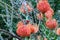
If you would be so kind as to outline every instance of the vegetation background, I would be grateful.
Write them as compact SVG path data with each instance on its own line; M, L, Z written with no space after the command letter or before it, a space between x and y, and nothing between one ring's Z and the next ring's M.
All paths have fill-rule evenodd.
M0 40L18 40L18 39L21 39L21 40L28 40L29 39L29 40L37 40L36 36L40 35L41 34L42 37L41 37L41 40L43 40L44 37L46 37L48 40L60 40L60 36L58 36L54 33L54 30L53 31L45 28L44 28L44 26L41 28L41 30L40 30L41 32L38 32L38 33L34 34L31 35L31 38L22 38L16 35L16 25L18 23L18 21L20 21L21 19L26 19L26 16L24 14L21 14L20 10L19 11L21 4L23 1L28 1L28 3L31 3L32 7L34 8L34 12L32 12L33 13L35 12L36 13L36 4L37 4L36 0L0 0ZM57 20L59 25L57 26L60 27L60 0L48 0L49 3L49 2L54 11L54 16L53 16ZM33 17L34 19L33 20L35 20L34 16ZM21 15L19 16L19 15ZM34 14L33 14L34 15ZM22 17L21 16L22 16ZM43 25L43 24L42 25Z

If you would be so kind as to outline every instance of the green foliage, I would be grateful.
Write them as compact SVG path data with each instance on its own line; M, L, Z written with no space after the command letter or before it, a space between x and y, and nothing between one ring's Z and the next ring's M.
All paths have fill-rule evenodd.
M35 18L36 13L38 13L37 9L36 8L36 4L37 4L36 0L27 0L29 4L30 1L31 3L31 4L34 9L35 10L30 13L32 14L31 16L27 15L30 16L28 17L27 16L20 12L20 10L19 10L23 0L0 0L0 29L2 29L6 30L14 35L16 34L16 28L17 30L16 26L18 22L19 21L23 19L26 20L27 19L31 21L31 19L33 21L32 24L33 22L38 24L39 21L38 21L36 17ZM54 31L55 30L50 30L46 28L43 22L45 21L41 21L40 25L39 23L40 27L39 25L40 28L38 32L39 33L33 34L32 33L30 37L22 38L22 40L37 40L37 36L39 35L43 36L41 38L41 40L43 40L44 37L48 38L48 40L60 40L60 36L57 36ZM59 26L60 24L60 0L48 0L51 6L54 10L55 11L54 16L54 18L56 18L58 22ZM18 40L15 38L5 34L4 32L0 32L0 40L4 40L2 39L7 40ZM29 17L31 17L32 16L32 19L30 18ZM18 15L19 15L19 16L18 17ZM44 20L45 20L45 19L44 18ZM8 39L8 37L9 37L9 38ZM36 12L36 11L37 11L37 12Z

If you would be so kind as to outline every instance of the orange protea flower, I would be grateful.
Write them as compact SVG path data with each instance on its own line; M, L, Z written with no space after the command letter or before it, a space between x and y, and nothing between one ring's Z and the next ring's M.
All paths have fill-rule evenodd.
M25 37L30 36L31 32L31 31L30 27L25 26L27 25L22 25L24 26L17 28L16 32L17 34L18 35L22 37Z
M39 30L39 26L36 24L32 25L34 26L34 32L32 33L37 33Z
M52 15L54 15L54 11L51 7L48 11L49 13L50 11Z
M53 29L57 27L57 21L54 19L48 19L46 22L46 27L50 29Z
M37 33L38 31L38 26L37 25L33 25L29 23L28 25L27 23L27 27L30 27L31 31L31 33Z
M56 33L58 35L60 35L60 28L57 28Z
M37 9L43 13L44 13L51 8L50 7L50 6L48 2L46 1L39 1L39 3L37 5Z
M29 13L30 11L31 13L32 9L28 4L26 5Z
M45 11L45 15L47 19L52 18L52 17L54 13L53 9L50 8L46 13Z
M51 19L52 17L51 13L46 12L45 15L47 19Z
M42 20L43 19L43 15L44 14L40 13L38 14L37 15L37 19Z
M19 27L22 27L24 24L21 20L19 23L18 21L17 28Z
M25 13L26 13L25 8L24 10L24 5L23 3L20 9L20 12Z
M23 3L20 9L20 10L22 13L26 13L26 9L23 7L27 6L26 7L29 13L30 12L32 11L32 7L30 5L26 4L25 6Z

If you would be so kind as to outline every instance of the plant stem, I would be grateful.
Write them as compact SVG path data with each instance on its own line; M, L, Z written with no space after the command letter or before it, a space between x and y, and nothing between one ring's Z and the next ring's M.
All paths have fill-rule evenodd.
M3 29L0 29L0 32L3 32L11 36L12 37L16 38L20 40L21 40L21 37L17 36L18 35L13 35L13 34Z

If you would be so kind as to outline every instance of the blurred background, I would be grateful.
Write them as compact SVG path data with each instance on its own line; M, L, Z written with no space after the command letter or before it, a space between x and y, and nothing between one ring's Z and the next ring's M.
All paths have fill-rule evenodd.
M30 4L32 8L34 8L34 11L30 13L38 13L36 12L37 10L36 10L37 0L0 0L0 40L19 40L19 36L17 36L17 34L16 34L16 25L17 25L18 21L22 20L22 19L26 19L27 17L24 14L21 14L21 12L20 12L20 8L23 2L24 3L26 2ZM41 35L42 37L39 40L43 40L44 37L48 38L48 40L60 40L60 36L57 36L52 30L48 30L48 29L43 29L43 27L41 28L42 32L40 33L39 31L38 33L34 34L31 35L31 38L28 39L26 38L22 38L20 37L21 40L37 40L37 37L35 37ZM60 27L60 0L48 0L48 1L51 6L51 7L54 10L54 15L53 18L55 18L58 21L58 27ZM35 19L32 19L35 20ZM33 15L34 15L34 14ZM34 17L33 17L34 18Z

